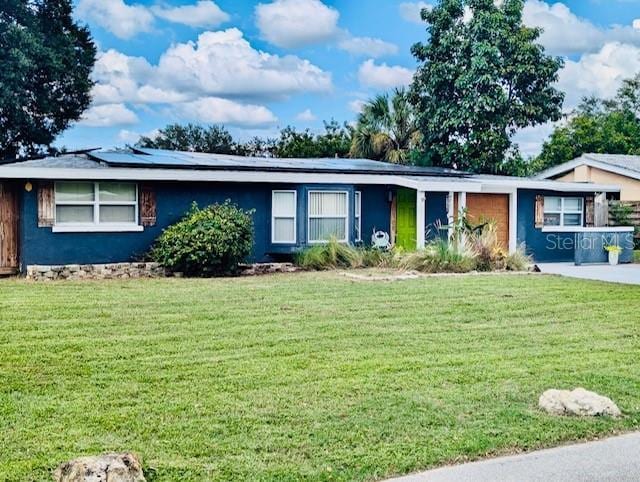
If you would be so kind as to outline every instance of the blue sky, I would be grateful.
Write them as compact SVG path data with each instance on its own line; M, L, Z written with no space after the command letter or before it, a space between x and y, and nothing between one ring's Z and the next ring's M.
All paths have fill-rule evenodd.
M275 136L280 128L290 125L319 131L324 120L354 121L360 104L371 96L408 83L416 64L410 53L411 44L426 39L425 28L417 15L421 7L430 7L436 0L411 1L371 0L214 0L75 0L75 17L89 25L100 50L95 72L94 102L81 121L59 138L57 144L71 148L123 146L172 122L220 123L226 125L239 140L255 135ZM541 41L550 53L566 57L566 66L560 76L559 87L567 93L565 109L571 110L583 95L612 96L621 80L640 71L640 0L567 0L563 3L526 0L524 22L545 28ZM546 125L524 130L515 137L525 154L535 154L554 126Z

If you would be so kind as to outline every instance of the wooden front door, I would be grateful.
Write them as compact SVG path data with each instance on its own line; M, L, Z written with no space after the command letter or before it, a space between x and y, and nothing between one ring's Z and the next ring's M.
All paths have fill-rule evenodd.
M4 182L0 182L0 275L12 274L18 271L18 206L17 193L14 185Z
M469 220L474 224L491 220L496 223L498 241L503 249L508 249L509 243L509 195L503 194L467 193L467 199L466 203L468 216Z

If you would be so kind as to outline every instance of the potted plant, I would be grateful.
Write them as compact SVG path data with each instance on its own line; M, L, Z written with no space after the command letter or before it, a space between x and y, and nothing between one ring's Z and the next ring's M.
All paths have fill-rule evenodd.
M605 250L608 252L609 262L610 265L617 265L619 261L619 256L622 251L621 247L617 245L607 245L609 246L605 246Z

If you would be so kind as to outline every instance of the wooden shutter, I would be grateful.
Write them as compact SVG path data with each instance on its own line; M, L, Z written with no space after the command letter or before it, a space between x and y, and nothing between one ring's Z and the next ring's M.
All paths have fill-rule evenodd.
M585 219L586 227L593 227L595 224L595 203L594 196L585 196Z
M156 222L157 212L156 194L155 191L151 185L146 184L141 186L140 191L140 199L139 203L140 217L142 226L155 226Z
M55 198L54 183L50 182L39 182L38 187L38 227L50 227L54 225L55 215Z
M542 228L544 225L544 196L538 194L535 199L535 228Z

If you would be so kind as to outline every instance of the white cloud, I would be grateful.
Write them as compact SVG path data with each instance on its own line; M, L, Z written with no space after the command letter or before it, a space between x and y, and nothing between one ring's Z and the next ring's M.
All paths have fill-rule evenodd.
M421 24L423 23L421 16L422 9L431 9L433 6L423 1L418 2L404 2L399 5L399 9L401 17L407 21L414 23Z
M254 50L237 29L230 29L226 31L202 33L196 42L172 45L162 56L157 66L151 65L145 58L128 56L115 50L99 53L92 77L97 82L92 91L94 105L129 102L139 104L168 104L195 100L200 97L211 96L221 97L276 98L304 92L325 92L331 90L332 84L330 75L309 62L294 56L282 57Z
M296 117L297 120L304 122L311 122L317 120L317 118L312 112L310 109L306 109L298 114Z
M326 92L332 88L331 76L308 61L295 56L286 56L282 57L253 49L243 37L243 33L234 27L225 31L207 32L200 35L196 43L192 42L178 44L171 47L161 56L157 69L158 81L165 90L184 92L198 92L204 95L223 96L239 96L266 97L283 96L303 92Z
M127 129L121 129L117 135L117 141L128 144L133 144L137 142L142 136L147 137L153 139L157 137L159 133L159 129L154 129L149 131L145 133L141 133L136 131L132 131Z
M398 52L398 48L395 44L387 42L377 38L365 37L349 37L342 40L337 44L339 48L355 55L364 55L375 58L387 55L392 55Z
M615 25L608 28L602 28L595 25L588 20L577 16L563 3L555 3L551 5L541 0L527 0L523 13L523 20L526 25L544 28L544 32L541 36L540 41L551 53L565 55L597 51L606 43L617 41L640 45L640 31L630 26Z
M348 104L349 109L353 112L357 114L359 114L362 112L363 108L366 103L365 101L360 99L355 99L357 100L350 101Z
M137 123L138 119L137 115L123 104L104 104L106 105L93 106L86 110L78 124L93 127L107 127L121 125L129 125Z
M146 84L155 78L156 70L145 58L128 56L110 48L107 52L99 52L92 76L96 83L92 91L94 105L110 104L126 102L141 103L171 103L186 100L185 94L174 91L168 91Z
M189 102L175 105L175 111L179 116L188 120L193 120L208 123L222 123L235 126L255 127L272 125L277 122L277 118L270 110L263 106L250 104L243 104L226 99L213 97L205 97Z
M640 29L640 17L639 19L635 19L633 22L633 28L636 29Z
M559 88L566 93L565 109L574 108L580 101L583 96L595 95L601 98L607 98L612 97L620 86L622 80L631 77L640 71L640 47L616 42L605 44L598 52L584 55L577 61L567 60L565 67L560 73Z
M80 0L76 9L76 15L83 20L92 23L94 23L111 32L116 36L123 39L128 39L141 32L148 32L152 30L154 20L153 16L146 7L139 5L128 5L122 0Z
M255 9L256 24L263 38L274 45L285 48L294 48L327 41L336 38L340 33L337 24L339 17L338 11L326 5L319 0L277 0L267 4L258 4Z
M395 87L406 86L411 83L413 75L413 71L400 66L388 66L385 62L377 66L372 58L361 64L358 73L359 82L364 86L382 89L389 89Z
M213 1L207 0L200 0L195 4L176 7L155 6L151 8L152 12L158 17L174 23L184 24L193 27L215 28L230 19L229 15L218 7Z
M600 98L609 98L615 95L620 86L623 79L631 77L640 70L640 47L616 42L605 44L598 52L585 54L578 61L567 60L565 68L560 72L558 88L566 94L564 106L564 111L568 112L577 107L583 97L594 95ZM514 140L526 156L534 156L539 153L543 143L551 134L557 124L549 123L524 129L515 134Z

